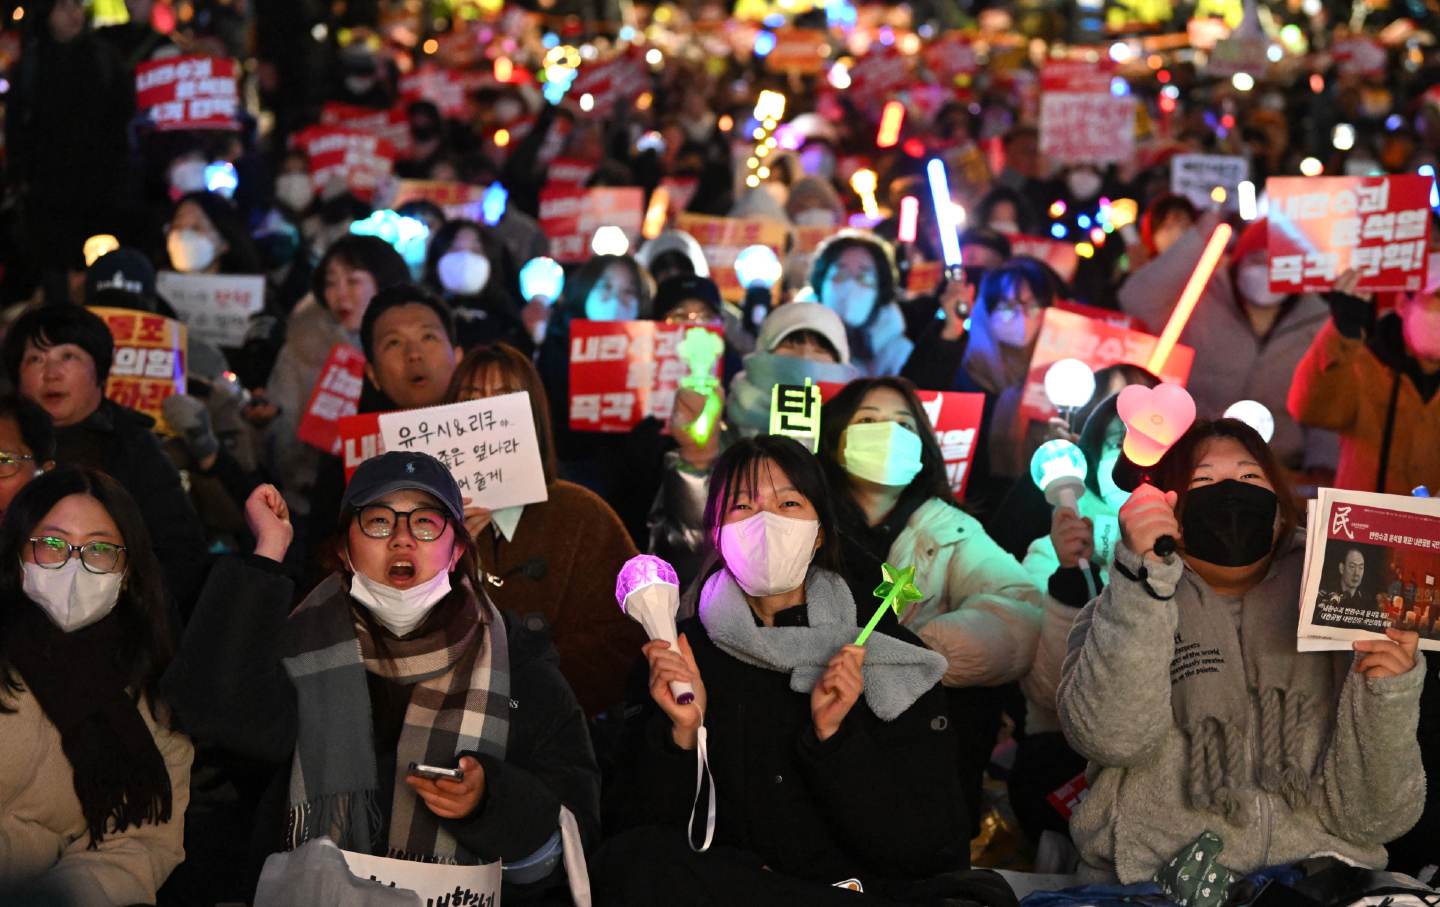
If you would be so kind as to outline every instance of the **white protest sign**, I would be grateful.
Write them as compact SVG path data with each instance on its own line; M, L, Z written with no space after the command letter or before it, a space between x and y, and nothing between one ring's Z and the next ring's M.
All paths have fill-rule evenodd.
M347 866L355 876L417 893L423 907L447 907L463 905L477 907L499 907L502 872L500 862L469 866L429 863L373 856L342 850Z
M1171 163L1171 192L1187 197L1193 204L1202 209L1211 208L1216 202L1212 194L1217 187L1225 191L1223 206L1226 210L1238 210L1238 185L1249 178L1249 163L1244 157L1224 155L1183 154L1173 157Z
M186 274L162 270L156 277L156 292L174 309L194 337L219 346L235 348L244 345L250 316L262 310L264 303L265 277L258 275L230 275Z
M385 451L422 451L441 461L450 471L463 493L476 506L493 510L547 500L547 493L529 394L518 392L494 397L379 415L379 423Z

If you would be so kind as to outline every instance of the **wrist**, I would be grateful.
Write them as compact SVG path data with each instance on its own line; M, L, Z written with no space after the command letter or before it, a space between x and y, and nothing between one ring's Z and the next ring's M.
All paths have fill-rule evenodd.
M258 540L254 551L255 555L269 559L278 563L283 562L290 543L286 540L262 538Z
M701 472L708 472L719 453L709 448L690 448L682 446L679 451L681 459L688 468Z
M698 729L677 724L672 724L671 737L676 746L683 750L690 751L696 749L698 738Z
M830 725L819 722L814 722L814 732L816 737L819 741L824 742L831 738L839 729L839 724Z

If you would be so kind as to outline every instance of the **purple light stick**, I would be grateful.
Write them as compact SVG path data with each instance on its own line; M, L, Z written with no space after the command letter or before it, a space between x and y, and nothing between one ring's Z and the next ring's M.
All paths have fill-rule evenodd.
M673 651L678 651L675 620L679 597L678 578L672 565L661 558L643 554L629 559L623 566L616 581L616 598L623 613L640 623L651 640L660 639L666 641ZM669 684L677 704L685 705L694 702L694 687L687 682L673 681Z

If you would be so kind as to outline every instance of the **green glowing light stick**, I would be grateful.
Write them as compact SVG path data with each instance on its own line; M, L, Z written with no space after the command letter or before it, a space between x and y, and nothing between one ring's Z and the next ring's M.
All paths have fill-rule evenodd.
M922 600L924 596L913 583L915 568L911 566L899 569L885 562L882 567L884 580L872 594L881 599L881 603L856 640L855 645L863 647L883 616L887 608L894 611L897 618L901 616L909 603Z
M687 430L701 447L707 443L717 423L721 408L721 403L717 392L720 383L714 374L715 366L724 353L724 341L712 331L697 326L687 329L677 348L679 355L687 364L689 372L680 382L680 387L705 395L706 401L701 413Z

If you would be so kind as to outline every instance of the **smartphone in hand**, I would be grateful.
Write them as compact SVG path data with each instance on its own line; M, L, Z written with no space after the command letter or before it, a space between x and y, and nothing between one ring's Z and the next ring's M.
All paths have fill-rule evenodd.
M411 762L409 768L409 773L416 776L432 780L449 780L458 782L464 780L464 771L459 768L447 768Z

